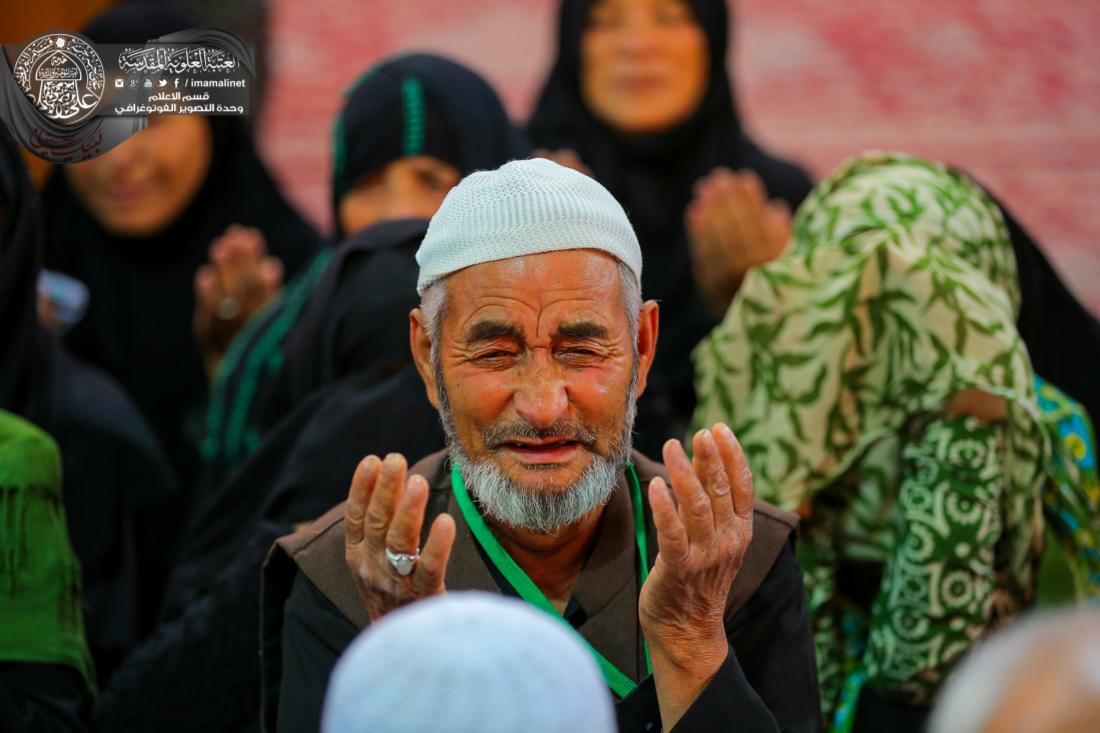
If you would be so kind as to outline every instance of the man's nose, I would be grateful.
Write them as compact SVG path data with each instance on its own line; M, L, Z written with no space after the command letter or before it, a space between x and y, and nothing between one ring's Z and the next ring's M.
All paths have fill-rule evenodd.
M513 397L514 408L521 417L536 428L546 428L552 425L566 413L569 403L566 387L559 368L555 365L536 358L524 371L520 385Z

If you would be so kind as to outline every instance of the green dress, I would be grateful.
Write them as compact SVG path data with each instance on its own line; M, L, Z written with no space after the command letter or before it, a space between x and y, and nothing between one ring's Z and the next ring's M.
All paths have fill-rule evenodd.
M976 184L938 164L900 155L869 153L847 162L814 189L795 217L792 241L781 259L750 272L723 321L694 351L698 400L694 428L725 421L734 429L746 451L760 497L804 515L799 549L815 631L824 713L841 728L850 723L850 704L862 683L870 685L882 700L926 707L952 668L982 635L1035 603L1045 528L1043 500L1063 446L1040 406L1029 358L1015 325L1020 300L1015 260L1001 212ZM972 390L1005 398L1005 418L989 422L944 410L953 395ZM1081 506L1082 537L1096 535L1091 516Z
M95 674L84 634L80 568L70 544L62 501L60 452L53 438L12 413L0 410L0 661L67 665L81 673L89 690L95 691Z

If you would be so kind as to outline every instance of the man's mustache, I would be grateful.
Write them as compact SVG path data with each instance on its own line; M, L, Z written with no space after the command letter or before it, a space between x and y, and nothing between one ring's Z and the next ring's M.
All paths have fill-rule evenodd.
M483 433L483 441L490 450L498 450L517 439L540 440L546 441L557 440L576 442L590 450L594 450L598 436L598 431L590 426L580 422L560 420L549 426L540 429L523 420L494 425Z

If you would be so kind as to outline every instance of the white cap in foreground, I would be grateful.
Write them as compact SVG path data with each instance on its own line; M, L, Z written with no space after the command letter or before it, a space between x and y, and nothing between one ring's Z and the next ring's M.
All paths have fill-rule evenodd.
M635 233L621 205L603 186L589 176L545 159L514 160L495 170L471 173L451 190L432 219L416 257L420 269L417 290L421 295L433 282L472 265L538 253L574 249L596 249L608 253L627 265L640 283L642 270L641 250Z
M349 647L335 667L327 692L322 723L322 733L518 733L613 733L617 728L609 692L590 651L564 624L518 600L479 592L460 592L421 601L388 615L364 631Z

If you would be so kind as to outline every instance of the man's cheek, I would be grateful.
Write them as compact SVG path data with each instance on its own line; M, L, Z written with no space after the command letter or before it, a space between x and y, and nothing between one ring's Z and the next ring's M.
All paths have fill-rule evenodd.
M609 410L613 413L629 390L630 372L617 368L592 368L577 371L569 376L568 387L572 401L583 408L589 408L601 412Z

